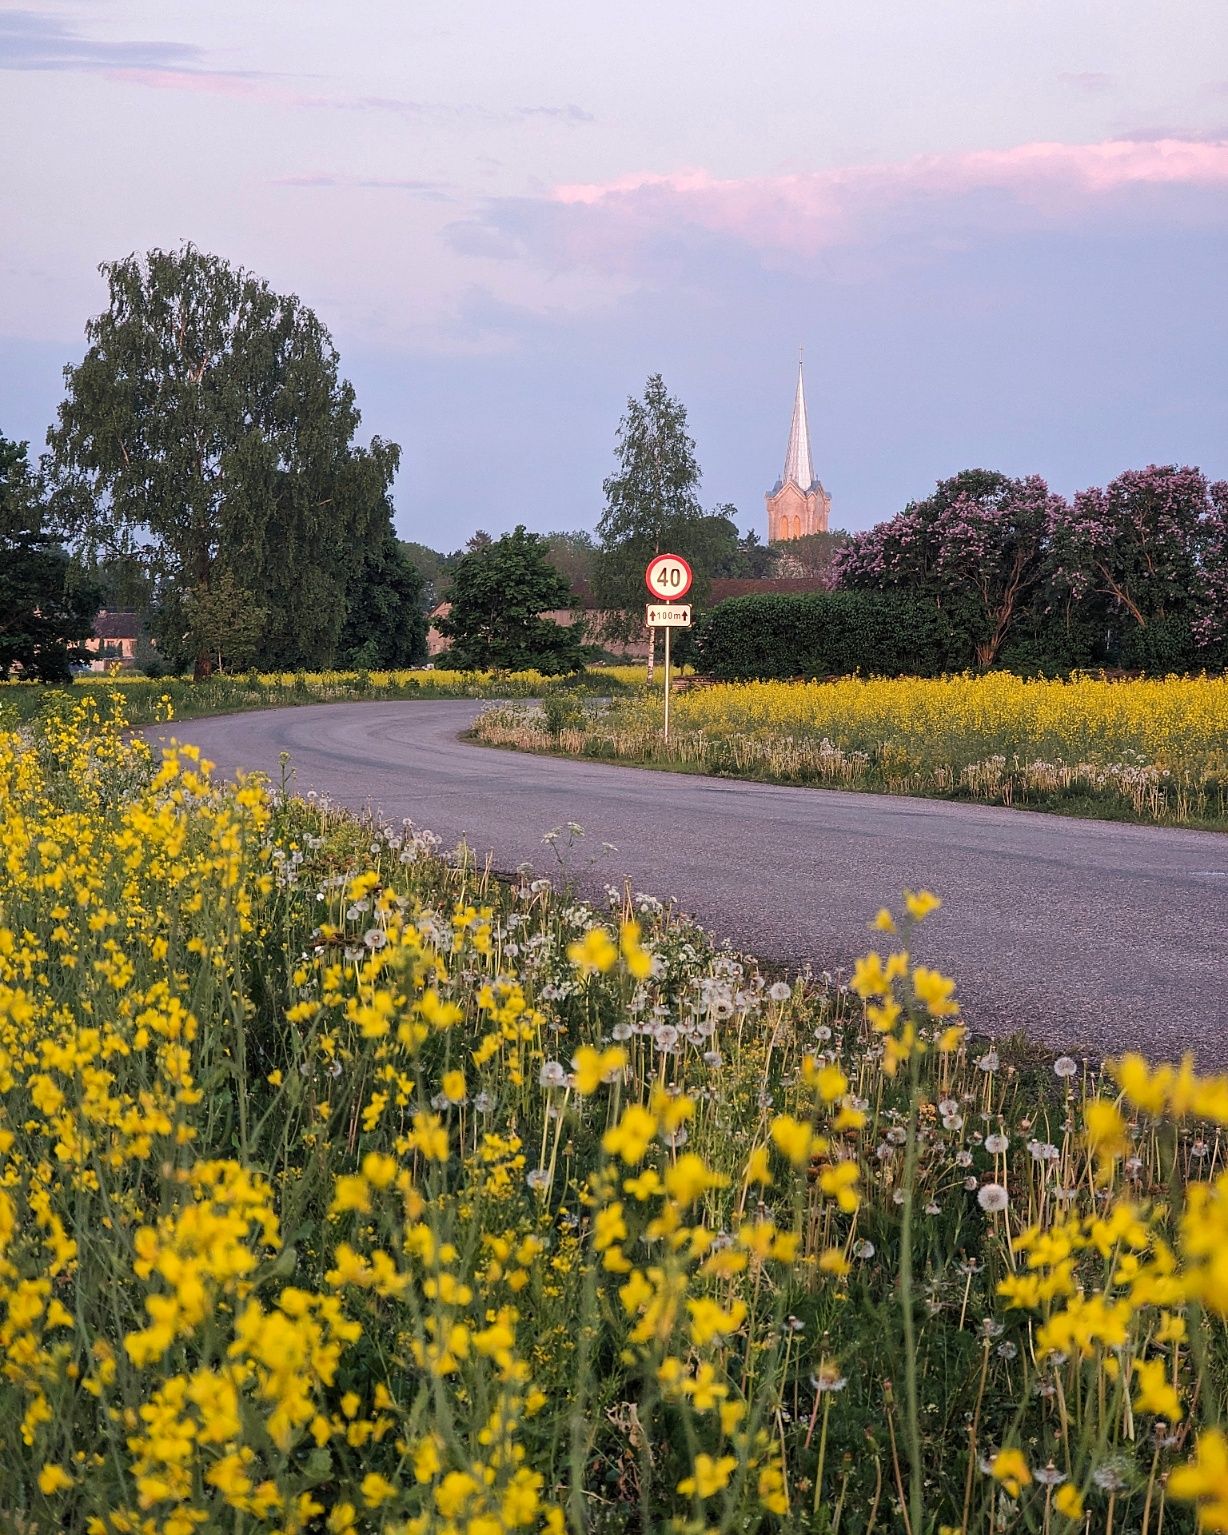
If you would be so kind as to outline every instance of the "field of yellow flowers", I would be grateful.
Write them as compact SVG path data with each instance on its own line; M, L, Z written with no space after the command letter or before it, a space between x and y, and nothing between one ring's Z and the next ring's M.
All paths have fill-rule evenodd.
M486 742L777 782L936 796L1183 824L1228 823L1228 677L1113 680L1080 675L1066 681L1027 680L1005 672L929 679L845 678L830 682L731 683L680 691L673 702L669 745L663 742L660 699L618 698L604 709L575 698L567 711L559 699L545 715L524 706L487 711L476 728Z
M439 667L390 670L219 674L201 681L178 678L152 679L136 673L83 674L68 693L104 696L117 690L123 694L128 722L133 725L150 724L162 718L167 699L177 720L254 709L344 701L409 700L423 698L545 698L556 692L606 694L643 688L643 667L609 665L590 668L578 677L559 678L532 671L509 673L465 672ZM0 682L0 725L23 722L65 703L65 690L28 682Z
M1014 1060L963 1032L955 983L923 962L935 897L916 891L877 915L850 985L771 979L644 895L618 891L597 911L540 882L498 885L414 826L379 827L279 796L258 780L227 787L185 746L158 759L124 732L123 700L93 693L0 738L0 1524L7 1535L309 1535L498 1535L502 1532L887 1532L1227 1531L1228 1175L1222 1165L1228 1082L1127 1057L1103 1073L1073 1059Z

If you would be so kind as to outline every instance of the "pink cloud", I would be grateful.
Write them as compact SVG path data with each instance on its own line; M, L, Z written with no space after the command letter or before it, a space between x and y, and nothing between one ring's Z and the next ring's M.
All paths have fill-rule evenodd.
M1087 200L1146 186L1210 187L1228 185L1228 139L1200 140L1169 137L1151 140L1115 139L1092 144L1028 143L1005 149L916 156L904 161L861 165L817 172L754 178L719 178L702 169L625 175L606 182L562 184L553 189L552 200L568 208L601 210L633 237L637 228L656 227L665 217L712 232L735 236L754 246L806 254L850 240L866 219L909 201L950 199L990 193L1003 194L1044 214L1061 214L1085 207Z
M251 98L263 101L293 102L296 98L288 91L243 74L216 71L138 67L106 68L102 73L106 79L121 83L198 94Z

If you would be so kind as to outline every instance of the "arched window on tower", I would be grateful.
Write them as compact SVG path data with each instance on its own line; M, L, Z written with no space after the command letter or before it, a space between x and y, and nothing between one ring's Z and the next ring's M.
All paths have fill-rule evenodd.
M800 516L795 514L793 528L793 536L799 539L802 535L802 524Z

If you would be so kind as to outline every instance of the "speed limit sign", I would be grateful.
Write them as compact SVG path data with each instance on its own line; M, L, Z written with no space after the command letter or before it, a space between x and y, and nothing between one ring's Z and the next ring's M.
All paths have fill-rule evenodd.
M687 561L680 556L668 553L655 556L648 564L645 575L646 586L652 595L661 601L674 601L683 598L692 586L693 574Z

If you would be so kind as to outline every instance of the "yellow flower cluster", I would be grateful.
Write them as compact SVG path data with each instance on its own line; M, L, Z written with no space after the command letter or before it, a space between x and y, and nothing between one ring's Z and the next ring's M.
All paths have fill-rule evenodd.
M1067 680L1028 679L999 672L928 679L843 677L832 681L723 683L680 692L672 709L670 743L661 738L659 702L621 699L551 743L543 742L543 720L522 708L493 707L478 720L477 733L490 742L533 749L549 743L596 756L660 762L735 776L925 795L957 795L1002 804L1042 804L1061 811L1072 795L1150 820L1222 822L1228 810L1224 787L1228 759L1228 680L1223 675L1123 681L1081 675Z
M857 962L850 987L775 982L643 898L616 901L609 917L530 884L502 891L468 863L431 860L413 828L381 829L274 796L255 780L227 788L184 746L157 761L92 694L27 733L0 733L0 1410L10 1428L0 1510L22 1535L501 1535L629 1526L676 1531L830 1529L892 1496L917 1529L1078 1528L1091 1511L1189 1503L1206 1529L1228 1529L1228 1450L1210 1415L1228 1300L1228 1179L1200 1137L1225 1121L1225 1082L1126 1056L1102 1077L1060 1061L1046 1091L1020 1105L1017 1080L991 1047L973 1056L950 978L923 961L936 896L918 890L874 921L880 947ZM945 1439L932 1338L969 1401Z

